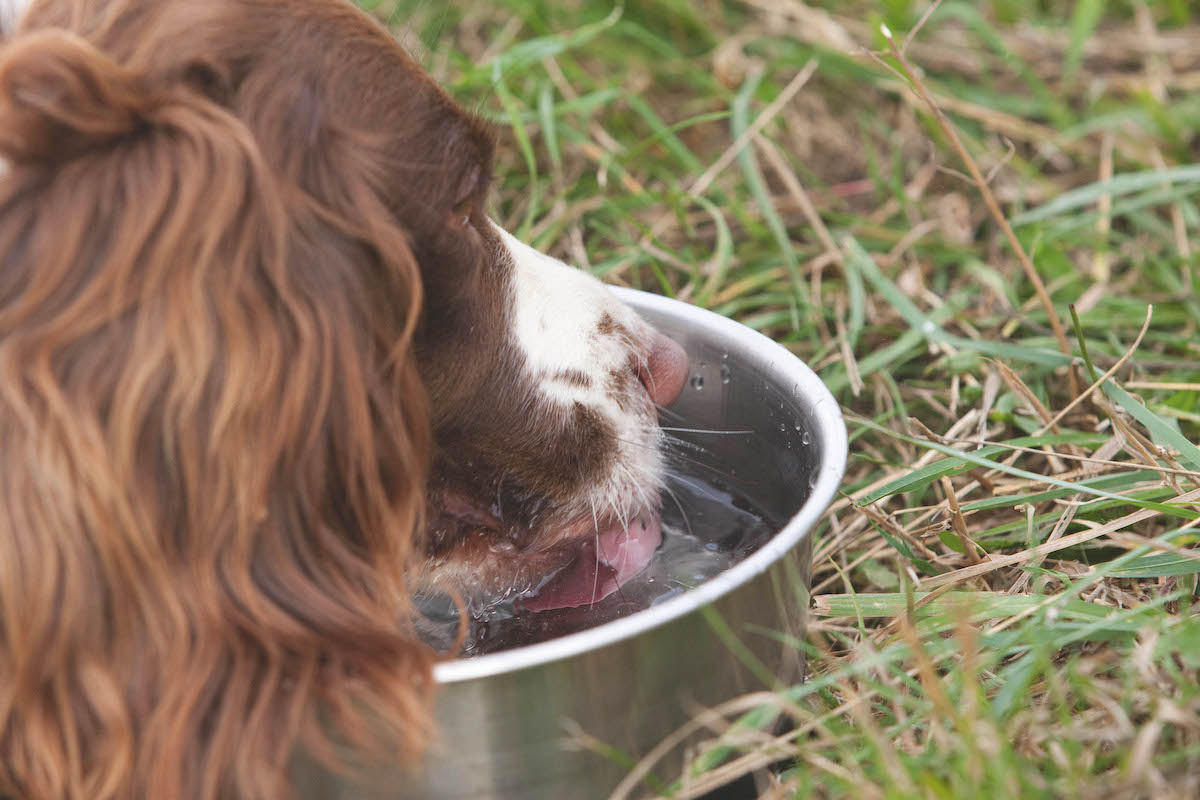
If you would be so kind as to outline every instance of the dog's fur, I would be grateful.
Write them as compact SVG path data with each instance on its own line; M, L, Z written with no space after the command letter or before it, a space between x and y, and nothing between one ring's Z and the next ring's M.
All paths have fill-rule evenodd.
M681 382L677 355L595 281L517 243L483 216L493 147L486 129L455 106L372 19L340 0L35 0L0 55L0 795L20 800L281 798L288 795L287 765L298 742L331 761L416 758L430 733L431 654L411 632L411 594L428 585L463 594L501 592L563 564L584 536L655 510L661 469L654 403L669 401Z

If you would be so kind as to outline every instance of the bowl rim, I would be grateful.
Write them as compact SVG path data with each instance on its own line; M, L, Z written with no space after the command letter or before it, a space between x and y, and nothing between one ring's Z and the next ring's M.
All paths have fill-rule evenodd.
M774 370L783 384L791 377L797 395L809 398L819 447L824 455L816 481L811 487L809 498L783 528L749 557L693 589L654 606L586 630L542 642L469 658L440 661L433 668L437 685L459 683L532 668L565 659L628 639L669 623L695 611L755 579L797 545L810 532L831 503L843 478L848 452L848 438L840 407L828 388L806 363L770 338L735 321L699 307L660 295L617 287L609 287L637 310L659 311L677 316L681 311L722 336L762 350L775 357Z

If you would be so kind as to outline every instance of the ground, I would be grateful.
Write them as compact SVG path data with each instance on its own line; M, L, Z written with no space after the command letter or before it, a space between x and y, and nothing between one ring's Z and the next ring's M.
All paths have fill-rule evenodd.
M782 758L793 766L759 784L769 797L937 798L1200 797L1200 620L1195 613L1200 559L1195 528L1200 515L1200 298L1200 213L1200 16L1190 0L993 0L985 2L718 0L472 0L456 3L366 2L460 101L495 123L500 143L493 214L527 240L613 283L663 292L734 317L782 342L816 369L842 404L853 443L844 491L817 535L812 592L811 680L773 695L797 727L774 739L758 714L733 705L693 771L654 785L682 798Z

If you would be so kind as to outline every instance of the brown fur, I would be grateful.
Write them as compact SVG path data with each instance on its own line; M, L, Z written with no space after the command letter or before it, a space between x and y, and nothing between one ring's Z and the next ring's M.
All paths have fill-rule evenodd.
M412 111L370 93L395 80L400 48L347 5L314 1L303 15L284 10L291 3L213 0L202 3L39 3L0 55L0 153L9 165L0 187L0 794L23 800L147 798L279 798L287 795L285 768L299 738L330 758L343 746L386 759L419 751L428 734L429 655L403 626L405 570L420 522L429 445L428 412L411 347L422 287L387 162L401 144L380 138L387 120L364 119L356 106L401 116ZM424 93L422 113L436 116L440 94L422 80L407 88ZM274 44L290 37L298 54L285 59ZM434 143L409 141L404 151L419 156ZM348 54L357 69L326 69ZM430 189L454 182L438 168ZM354 46L331 54L340 37Z
M482 211L489 184L493 142L484 126L455 106L381 27L343 0L36 0L15 36L0 48L0 285L0 796L20 800L276 800L290 796L286 769L297 745L344 769L365 759L414 762L430 735L431 653L415 638L410 595L427 578L443 588L456 575L480 592L533 579L573 557L568 546L595 534L595 514L569 503L613 464L617 434L589 407L551 406L530 386L510 330L512 265ZM621 403L653 413L632 369L608 378ZM633 338L610 316L596 334ZM585 386L587 375L564 372L558 380Z

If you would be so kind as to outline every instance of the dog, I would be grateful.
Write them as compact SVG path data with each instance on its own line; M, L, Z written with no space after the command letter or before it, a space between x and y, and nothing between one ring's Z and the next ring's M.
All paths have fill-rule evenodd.
M658 545L663 436L655 412L681 392L688 363L680 346L650 328L596 280L517 241L485 215L494 144L488 128L456 106L377 22L345 0L37 0L0 18L13 26L0 47L0 794L14 800L275 799L289 796L288 763L298 747L344 769L375 760L413 762L431 735L432 652L414 633L413 595L434 590L482 603L538 587L541 608L594 602L644 566Z

